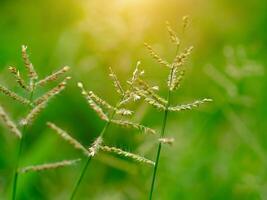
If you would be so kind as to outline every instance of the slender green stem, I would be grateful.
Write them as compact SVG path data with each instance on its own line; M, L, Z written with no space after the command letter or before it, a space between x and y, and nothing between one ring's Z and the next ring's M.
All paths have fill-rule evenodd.
M17 183L18 179L18 175L19 175L18 171L20 160L22 149L24 137L22 135L22 137L19 142L19 147L18 151L16 164L15 167L15 173L13 183L12 199L13 200L17 199L16 198ZM22 132L24 133L25 131L25 127L24 125L23 130Z
M81 183L86 172L89 164L91 160L92 156L88 157L86 163L82 169L78 179L77 183L76 183L70 198L70 200L73 200ZM99 137L103 137L105 133L108 129L110 125L110 122L113 118L116 112L115 110L114 110L110 117L110 120L106 122L105 126L104 127L99 135Z
M71 198L70 199L72 200L74 197L77 191L82 180L84 176L88 166L90 162L92 157L90 157L92 156L88 157L86 162L83 168L82 169L81 173L77 182L71 195Z
M157 152L155 164L153 172L153 175L151 185L149 197L149 200L153 200L152 199L154 188L157 172L158 167L159 163L160 155L162 146L161 142L159 142ZM164 136L167 122L168 115L168 111L170 103L171 94L171 90L169 88L168 93L167 100L167 104L165 110L163 120L162 127L160 135L162 137ZM171 74L173 73L173 69L172 67ZM171 78L170 83L172 80L172 75Z
M15 166L15 172L13 181L12 194L12 200L15 200L16 198L17 187L18 183L19 175L18 169L19 169L21 157L23 147L24 139L25 141L26 129L26 125L24 125L22 129L22 136L19 142L19 147L18 151L17 158ZM34 88L33 89L30 93L29 100L31 104L33 99L33 94Z

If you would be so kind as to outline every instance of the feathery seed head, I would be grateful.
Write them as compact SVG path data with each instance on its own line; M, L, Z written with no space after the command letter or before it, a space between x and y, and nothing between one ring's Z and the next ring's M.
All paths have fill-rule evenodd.
M20 173L35 172L49 170L60 168L73 165L76 164L76 163L81 161L81 159L76 159L74 160L65 160L58 162L52 163L48 163L40 165L34 165L25 167L20 169L19 171Z
M183 23L183 31L188 27L189 23L189 17L187 14L185 17L184 15L182 19Z
M91 147L88 148L89 153L89 157L90 156L92 157L96 155L103 141L103 138L102 137L98 137L93 143Z
M149 52L149 53L152 57L156 61L160 64L161 64L169 68L171 67L169 63L161 58L153 49L151 46L146 43L144 43L145 46Z
M159 140L158 138L159 142L164 143L162 144L167 144L172 145L174 142L174 138L159 138Z
M14 122L12 121L11 120L4 110L2 106L0 104L0 117L5 125L9 128L8 129L18 137L21 138L22 136L21 132L18 129Z
M114 147L104 146L100 146L100 149L103 151L113 153L129 158L133 159L133 160L141 163L145 163L151 165L153 165L154 167L155 163L154 162L142 156L128 152L118 148Z
M7 96L13 99L14 100L18 101L20 103L27 105L31 105L30 101L26 99L25 98L20 96L14 92L11 91L5 87L0 85L0 92L1 92Z
M187 104L180 105L172 107L171 105L168 109L170 111L172 111L177 112L185 110L190 110L194 108L198 107L203 104L207 102L212 102L213 100L211 99L205 98L201 100L197 100L191 103Z
M28 72L28 76L30 77L31 81L39 79L38 78L38 76L35 70L33 65L30 61L29 57L27 53L27 46L23 45L22 46L22 56L24 63L25 66Z
M110 72L109 76L110 76L113 82L113 84L117 92L118 93L123 96L125 95L125 93L116 75L113 71L111 67L109 67Z
M66 66L64 67L58 71L52 74L37 82L36 85L44 86L45 84L56 80L62 75L68 71L69 71L70 67Z
M110 122L123 127L128 128L133 128L141 131L141 132L153 134L156 134L156 131L155 130L148 127L144 126L143 125L128 121L124 120L111 120Z
M177 36L175 32L171 27L170 23L167 21L166 20L166 24L167 30L169 34L171 41L172 42L176 45L179 46L180 44L180 40Z
M93 98L94 98L100 101L101 99L101 103L104 103L102 99L99 98L95 95L92 99L92 91L90 94L84 89L83 84L79 82L77 85L78 85L78 86L81 90L82 95L84 96L87 101L87 102L90 106L98 115L102 120L107 121L109 120L108 116L105 114L101 107L97 104ZM105 104L107 104L106 101Z
M47 122L47 126L53 130L66 141L72 145L73 145L73 147L77 149L82 151L85 155L90 156L90 152L88 152L88 151L85 147L72 137L65 131L54 124L50 122Z
M18 71L15 67L9 66L9 68L8 68L12 74L13 74L15 78L17 83L18 83L20 87L28 91L31 89L26 85L26 84L24 80L21 76L19 70Z

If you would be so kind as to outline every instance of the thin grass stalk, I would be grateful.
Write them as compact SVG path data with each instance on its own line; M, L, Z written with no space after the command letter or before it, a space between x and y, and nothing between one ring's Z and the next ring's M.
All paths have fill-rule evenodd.
M153 175L151 185L149 197L149 200L153 200L152 199L154 188L157 172L158 167L159 163L160 156L162 145L161 141L160 143L159 141L157 152L155 164L153 172ZM164 136L167 122L168 114L168 108L170 104L171 92L171 91L169 88L167 99L167 103L164 114L163 120L162 127L160 135L162 137Z
M153 172L152 180L151 185L149 196L149 200L152 200L154 188L157 172L159 163L161 150L162 146L162 144L163 143L159 142L157 152L155 164ZM161 138L164 136L166 127L169 109L171 97L172 90L168 87L167 103L165 108L163 120L161 132L160 134ZM178 45L176 51L176 56L178 53L179 49L180 45ZM175 67L173 66L171 70L171 74L173 74L173 71ZM172 82L173 76L171 76L170 82Z
M21 156L23 147L24 139L26 132L26 125L24 125L22 129L22 134L21 138L19 142L19 148L17 156L17 158L15 166L15 173L13 181L12 194L12 200L16 200L16 195L18 182L19 176L19 172L18 172L20 164ZM32 103L33 97L33 95L34 87L32 91L31 91L29 99L30 103ZM30 111L30 108L29 109Z
M86 172L90 162L92 158L92 156L88 156L88 157L84 166L82 169L78 179L77 183L76 183L70 198L70 200L73 200L82 181ZM99 137L103 138L105 133L108 129L111 123L111 121L116 113L116 109L112 112L112 113L110 117L110 118L111 119L106 122L104 127L99 135ZM117 108L118 106L115 107Z

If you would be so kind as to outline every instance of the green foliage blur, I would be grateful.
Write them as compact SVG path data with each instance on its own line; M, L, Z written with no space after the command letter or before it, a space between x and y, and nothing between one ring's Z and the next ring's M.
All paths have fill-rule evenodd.
M149 42L161 56L169 60L174 56L175 49L169 40L164 21L168 20L181 36L183 46L191 45L195 47L187 67L186 77L181 87L171 100L173 104L185 103L206 97L213 98L213 102L195 110L171 114L167 126L167 136L176 138L172 146L164 146L161 156L154 198L160 200L195 199L216 200L235 199L250 200L267 199L267 81L266 77L267 33L267 0L245 0L241 1L219 0L212 1L196 0L64 0L29 1L15 0L0 0L0 83L15 91L19 90L7 69L9 65L17 66L25 75L20 50L23 43L29 47L30 57L41 78L65 65L72 67L69 75L73 77L66 90L52 101L27 133L21 165L24 166L80 157L82 155L45 126L45 121L52 121L65 129L85 145L89 146L101 130L104 124L88 106L76 85L78 81L82 81L86 87L111 103L115 103L119 99L107 74L110 65L124 83L130 77L136 62L140 60L145 71L145 77L151 84L160 86L162 97L167 95L167 70L152 59L144 47L143 42ZM89 166L86 176L77 195L77 199L116 200L147 200L152 176L152 167L108 154L100 153ZM24 200L33 199L68 199L83 163L71 167L38 173L31 173L20 176L18 199ZM106 143L155 159L157 141L157 137L144 135L136 131L111 126L105 138ZM0 129L0 200L10 198L18 140L1 124ZM137 111L133 119L159 131L163 117L162 113L142 102L131 107ZM14 120L19 121L26 113L21 107L0 93L0 103L10 114ZM182 16L190 15L190 26L183 35L181 32Z

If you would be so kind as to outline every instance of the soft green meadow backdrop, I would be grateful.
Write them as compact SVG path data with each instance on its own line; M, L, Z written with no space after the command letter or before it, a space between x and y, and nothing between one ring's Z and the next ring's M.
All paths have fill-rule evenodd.
M162 57L171 58L176 52L169 40L165 25L167 19L176 31L181 34L182 16L190 15L190 27L182 38L183 45L194 45L194 49L183 84L171 101L185 103L198 98L208 97L214 99L212 103L191 111L171 114L167 126L167 136L176 138L173 146L164 146L160 162L154 198L160 200L184 200L199 199L212 200L239 199L246 200L267 199L267 81L266 76L267 56L267 0L244 0L240 1L220 0L87 0L48 0L44 1L0 0L0 83L15 91L19 90L7 69L9 65L14 65L23 71L20 48L24 44L29 47L30 57L41 77L66 65L71 67L69 74L73 78L65 91L52 101L27 134L22 166L78 157L82 155L45 126L45 121L53 121L65 129L85 145L90 145L104 124L88 106L76 85L77 81L82 81L87 87L111 103L118 99L108 75L108 69L110 65L124 83L131 74L136 62L140 60L146 73L145 77L153 84L158 84L166 97L166 86L167 70L152 60L145 49L143 43L148 41ZM89 167L85 178L77 195L77 199L108 200L137 200L148 199L152 171L152 167L107 154L101 153L93 161ZM83 163L71 167L39 173L29 173L20 177L18 199L68 199ZM139 153L151 159L155 158L157 141L155 137L111 126L106 136L106 142L133 152ZM17 148L17 139L1 125L0 130L0 199L9 199ZM136 109L135 120L159 130L163 114L143 103L138 103L131 108ZM0 102L16 121L20 120L25 112L22 107L0 94Z

